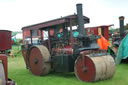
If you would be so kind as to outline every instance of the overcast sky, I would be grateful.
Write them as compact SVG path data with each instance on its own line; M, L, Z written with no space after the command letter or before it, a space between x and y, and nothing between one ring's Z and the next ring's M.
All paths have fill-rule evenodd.
M4 29L14 31L21 31L21 29L22 27L38 23L54 19L58 18L62 16L65 16L76 13L76 4L78 3L82 3L83 5L83 14L88 17L90 18L90 23L84 26L89 27L93 26L106 25L113 24L116 26L114 27L119 27L119 16L125 16L125 24L128 23L128 0L0 0L0 29Z

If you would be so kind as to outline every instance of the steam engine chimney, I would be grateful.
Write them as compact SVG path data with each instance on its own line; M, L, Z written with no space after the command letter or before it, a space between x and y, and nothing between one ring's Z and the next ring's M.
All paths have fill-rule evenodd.
M124 16L120 16L119 18L120 28L120 38L123 39L124 35Z
M77 9L77 17L78 21L77 19L78 23L78 26L79 34L84 35L85 35L84 24L83 14L82 9L82 4L78 4L76 5Z

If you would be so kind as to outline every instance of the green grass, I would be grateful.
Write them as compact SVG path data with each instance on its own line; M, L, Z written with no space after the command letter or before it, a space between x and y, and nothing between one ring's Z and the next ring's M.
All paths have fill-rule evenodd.
M128 85L128 65L126 64L121 64L117 66L117 69L115 74L113 78L111 79L106 80L102 81L100 81L92 83L88 83L82 82L78 80L77 79L74 74L75 73L60 74L62 73L51 73L45 76L39 77L40 76L35 76L30 73L28 69L27 71L24 61L24 60L21 54L17 54L19 55L15 58L8 58L8 72L9 78L10 78L16 81L18 85Z

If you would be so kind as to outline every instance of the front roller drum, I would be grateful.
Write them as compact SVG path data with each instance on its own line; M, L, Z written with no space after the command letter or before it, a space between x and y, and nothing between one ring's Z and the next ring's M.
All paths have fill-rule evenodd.
M28 64L30 72L35 75L40 76L45 75L49 73L51 68L51 64L49 63L50 57L49 51L48 50L45 46L41 45L37 45L39 46L34 46L30 49L28 59Z
M75 64L74 71L75 69L75 74L79 80L87 82L93 82L106 79L112 78L116 70L116 66L113 58L109 55L105 55L103 56L99 56L95 57L85 56L85 58L84 58L85 60L83 60L83 59L83 58L79 56L76 61ZM86 61L85 62L85 65L83 65L83 61Z

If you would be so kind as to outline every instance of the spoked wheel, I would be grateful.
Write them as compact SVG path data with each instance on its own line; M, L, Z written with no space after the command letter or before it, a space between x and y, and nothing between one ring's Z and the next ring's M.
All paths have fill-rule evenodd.
M95 81L107 79L112 77L114 74L116 70L114 59L109 55L104 55L106 56L100 56L94 57L84 56L86 57L84 61L85 61L85 67L83 67L83 61L82 57L78 57L75 63L75 68L74 66L75 74L79 80L87 82L93 82Z
M0 61L0 85L6 85L5 74L3 66L2 61Z
M38 75L39 76L48 74L49 73L51 68L51 64L48 62L50 59L50 55L48 49L44 46L42 45L38 45L40 46L34 46L30 49L29 54L28 60L29 70L33 73L31 74Z

